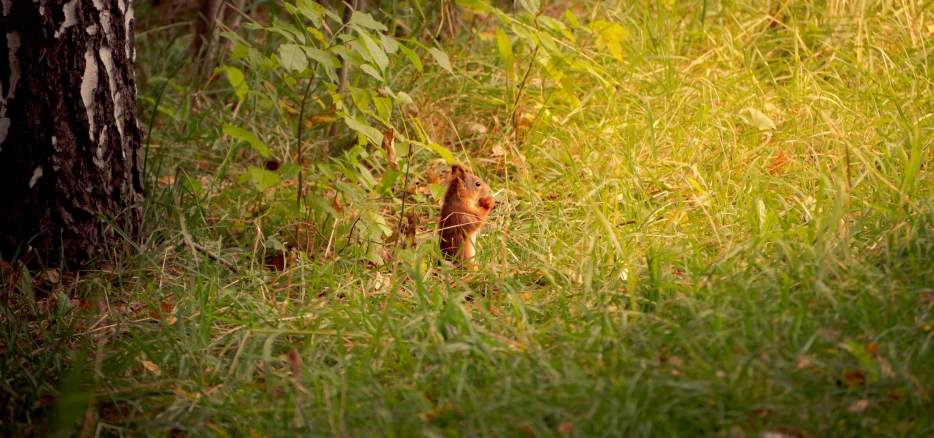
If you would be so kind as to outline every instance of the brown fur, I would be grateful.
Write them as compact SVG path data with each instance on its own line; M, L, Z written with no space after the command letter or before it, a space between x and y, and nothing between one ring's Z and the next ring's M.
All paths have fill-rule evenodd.
M469 260L475 255L474 240L479 230L495 205L488 185L475 175L468 172L462 167L456 164L452 166L449 185L444 198L439 225L441 233L440 248L446 257L459 263Z

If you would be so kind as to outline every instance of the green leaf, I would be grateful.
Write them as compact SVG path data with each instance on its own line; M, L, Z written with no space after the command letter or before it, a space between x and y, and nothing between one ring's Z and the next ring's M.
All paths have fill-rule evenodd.
M414 102L411 96L408 94L404 92L401 91L395 94L398 102L404 104L410 104Z
M356 168L359 177L358 180L362 181L366 189L369 190L376 186L377 182L373 176L371 171L367 167L362 164L358 164Z
M388 31L387 27L381 23L377 22L369 13L365 13L358 11L353 11L351 18L348 23L350 25L354 25L378 31Z
M569 70L569 65L564 58L564 57L556 54L548 59L548 61L545 66L547 73L555 80L560 82L565 76L567 70Z
M225 124L222 129L223 133L234 138L235 139L247 142L251 145L253 149L265 158L269 158L270 154L268 146L258 140L254 134L242 128L231 125Z
M231 61L235 61L246 58L249 53L249 49L246 45L238 44L233 50L229 59Z
M870 383L875 383L879 381L881 372L878 364L863 344L854 340L849 340L846 342L840 344L840 347L848 351L856 358L859 363L867 372Z
M205 193L203 188L198 180L189 176L184 176L182 180L182 186L186 189L191 193L197 196L201 196Z
M362 71L370 75L376 79L381 82L385 82L385 81L379 71L375 69L375 68L368 64L365 64L360 67Z
M488 11L494 8L490 5L479 0L455 0L455 5L462 7L482 11Z
M312 21L315 28L321 28L325 9L316 2L312 0L296 0L296 5L299 11L307 18Z
M538 14L538 13L541 8L540 4L538 0L520 0L520 3L525 10L530 14L534 16Z
M264 191L276 185L280 181L280 177L276 173L254 166L249 166L247 172L250 176L250 179L259 191Z
M380 33L379 35L382 45L387 53L395 53L399 48L399 43L395 39L384 34Z
M570 9L567 9L565 13L565 17L568 21L573 27L578 28L580 27L580 23L576 16L574 14Z
M454 73L451 65L450 60L447 54L439 49L435 48L429 48L428 50L441 67L446 70L453 75Z
M330 68L335 68L339 65L339 61L335 59L336 58L322 50L318 49L314 47L302 46L303 51L304 51L308 58L318 62L324 66Z
M329 50L333 53L347 60L351 65L358 66L365 62L363 58L360 54L355 51L350 49L345 46L341 45L337 45L330 48Z
M382 266L385 262L379 254L377 249L379 245L370 245L367 247L366 260L378 266Z
M298 174L300 170L300 166L296 163L286 163L279 168L278 171L279 174L282 179L288 179L295 178Z
M267 98L263 98L256 101L259 105L261 110L265 111L269 111L270 110L275 106L275 102L271 99Z
M383 136L381 132L375 128L360 122L348 116L344 116L344 121L351 129L364 135L371 140L374 144L378 145L382 144Z
M392 107L391 99L377 96L372 99L377 112L383 119L387 120L391 119Z
M409 59L418 71L422 71L423 66L420 58L414 51L403 44L399 44L399 48Z
M506 34L499 26L496 30L497 47L503 59L506 72L506 99L511 102L514 100L514 86L512 85L515 80L515 74L514 55L509 37Z
M352 100L354 104L358 109L365 110L369 108L369 102L370 94L368 90L358 88L354 87L349 87L350 92Z
M232 87L239 101L244 101L249 88L244 79L244 75L242 71L233 67L225 67L224 70L226 74L228 81Z
M304 43L305 38L304 33L291 24L282 22L277 22L270 25L267 29L267 31L280 34L290 42Z
M301 46L294 44L284 44L279 47L280 64L288 71L292 71L297 72L302 71L308 68L308 58Z
M389 64L389 60L383 49L368 35L361 33L361 35L364 41L368 51L376 64L381 70L385 70Z
M445 194L447 187L441 184L430 184L429 189L433 198L436 202L442 200Z
M427 51L429 49L426 45L415 39L410 38L408 39L400 39L400 41L405 41L410 43Z
M422 146L426 148L437 153L441 157L449 164L452 164L457 162L452 153L447 149L439 144L435 143L426 144L418 143Z
M562 51L558 48L556 43L554 42L554 38L549 34L545 32L538 33L538 38L539 42L544 49L549 53L554 54L562 54Z
M329 44L323 33L319 30L315 28L311 27L306 27L305 30L309 32L316 40L323 44L323 48L327 48Z
M335 83L339 81L336 73L336 69L340 62L337 58L319 49L313 47L303 46L303 49L306 55L311 59L319 63L330 80Z
M270 59L256 51L251 49L247 56L247 61L250 68L256 70L260 70L264 72L269 69L265 67L268 65L275 67Z
M351 48L352 51L357 53L367 62L375 62L366 45L361 39L354 39L345 43Z
M378 185L374 190L381 195L391 195L391 189L396 183L401 175L404 173L391 168L387 168L383 174L381 180Z
M342 23L342 17L340 16L330 9L325 9L325 15L332 20L337 23Z
M380 214L371 210L367 210L365 215L368 215L371 222L377 226L375 231L381 231L383 236L389 236L393 233L393 229L387 225L384 217Z
M172 110L168 108L164 105L160 105L159 104L158 109L159 112L167 115L176 121L180 121L180 117ZM154 100L153 103L154 105Z
M498 27L495 33L496 34L497 46L501 56L503 57L504 63L508 66L512 65L514 61L514 55L511 43L508 37L502 29Z
M337 211L332 207L330 202L325 198L316 194L308 194L305 198L305 204L318 212L329 215L334 218L338 217Z

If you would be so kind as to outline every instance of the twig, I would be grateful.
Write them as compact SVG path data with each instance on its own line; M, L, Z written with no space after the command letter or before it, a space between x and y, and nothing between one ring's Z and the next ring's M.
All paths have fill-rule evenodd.
M513 126L515 137L515 144L517 151L520 145L518 129L518 125L516 121L516 114L518 109L518 105L525 87L534 63L535 56L536 56L540 46L536 46L530 57L530 62L521 83L515 99L510 117Z
M298 143L297 147L299 172L298 175L298 182L297 203L300 212L302 207L303 193L303 160L302 141L303 127L305 123L304 116L305 106L307 97L314 79L314 75L312 75L307 84L301 104L299 120L298 119L297 138Z
M417 151L413 152L413 148L411 143L409 143L408 159L406 167L405 182L403 183L402 198L402 204L400 214L399 225L397 231L397 237L396 246L398 246L404 226L406 202L407 194L405 190L405 185L409 183L411 163L413 160L414 155Z
M194 249L205 254L210 258L224 265L236 274L239 272L235 264L221 257L217 254L198 244L192 241L189 236L186 235L185 243L190 246Z

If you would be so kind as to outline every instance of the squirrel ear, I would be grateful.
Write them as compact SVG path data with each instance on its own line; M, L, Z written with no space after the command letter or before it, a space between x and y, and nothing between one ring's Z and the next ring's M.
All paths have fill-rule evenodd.
M453 164L451 169L451 173L452 177L462 179L466 176L466 172L463 167L457 164Z

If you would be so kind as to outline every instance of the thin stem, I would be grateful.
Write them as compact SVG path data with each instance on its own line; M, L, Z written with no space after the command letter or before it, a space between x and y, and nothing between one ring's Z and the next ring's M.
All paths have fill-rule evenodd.
M301 212L303 196L303 160L302 139L303 129L305 121L304 115L306 100L312 84L314 81L314 75L309 80L303 95L298 123L297 134L297 139L298 143L297 148L298 157L297 159L299 168L298 179L297 204Z

